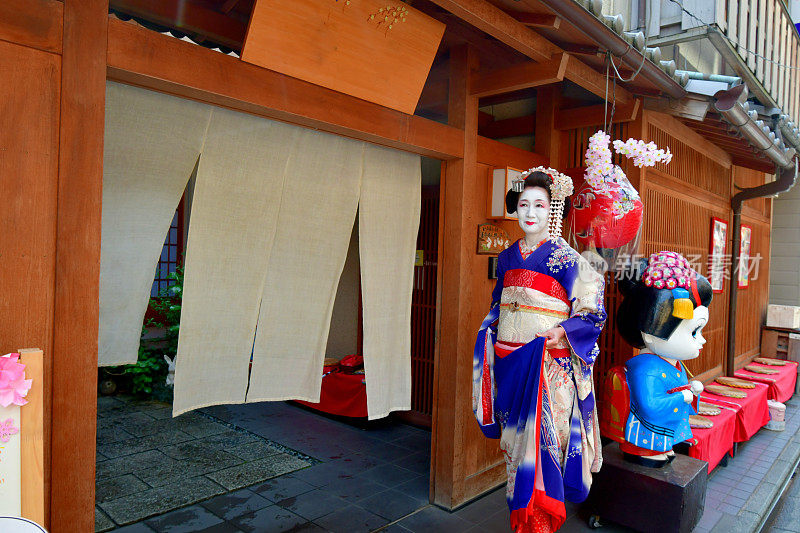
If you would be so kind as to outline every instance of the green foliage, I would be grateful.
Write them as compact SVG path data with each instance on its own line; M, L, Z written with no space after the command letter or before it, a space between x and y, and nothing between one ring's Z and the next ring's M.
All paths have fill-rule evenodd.
M160 400L167 400L172 391L165 386L165 380L168 373L168 365L162 355L174 358L176 354L180 321L183 278L183 267L178 267L177 271L168 275L174 284L160 292L159 296L150 299L150 307L157 312L158 319L148 319L142 329L142 339L139 349L137 364L106 368L105 372L132 394L138 396L155 397ZM163 328L164 336L154 339L145 339L144 336L149 328Z
M182 286L183 288L184 274L183 267L179 266L175 272L169 274L168 278L175 283L168 288L162 289L158 298L151 298L150 305L158 314L163 320L150 320L149 326L165 329L165 340L167 344L164 352L171 357L174 357L177 351L177 347L181 310Z

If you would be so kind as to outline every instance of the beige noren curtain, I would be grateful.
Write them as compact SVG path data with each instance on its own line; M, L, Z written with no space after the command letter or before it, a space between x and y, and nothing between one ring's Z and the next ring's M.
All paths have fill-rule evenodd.
M199 163L193 198L186 257L181 323L176 367L173 411L176 415L191 409L215 404L244 402L248 381L248 371L265 274L273 246L287 165L301 130L293 126L223 109L214 109L207 137Z
M106 97L100 284L100 309L98 355L99 365L104 366L136 363L143 319L147 308L155 270L166 235L187 182L196 164L212 108L195 102L108 81Z
M363 327L363 348L367 393L368 415L370 419L384 417L392 411L410 409L411 386L410 335L410 318L416 244L419 225L421 185L421 165L419 156L369 144L365 153L359 211L359 243L362 289Z
M304 129L300 142L295 147L289 164L275 240L266 274L255 345L248 401L295 399L319 401L323 362L336 290L344 264L357 209L365 144L345 138Z
M363 304L364 334L363 338L369 418L379 418L394 410L410 408L410 311L415 243L419 221L420 161L417 156L303 128L109 82L107 96L101 259L99 364L135 363L155 267L172 217L192 171L197 169L185 263L185 274L173 414L208 405L289 399L318 400L333 305L357 211Z

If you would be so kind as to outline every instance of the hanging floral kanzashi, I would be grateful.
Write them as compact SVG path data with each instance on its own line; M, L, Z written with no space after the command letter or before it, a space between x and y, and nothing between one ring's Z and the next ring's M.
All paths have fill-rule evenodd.
M590 136L585 156L586 168L584 176L585 184L578 188L574 200L574 210L571 214L572 219L571 226L578 242L584 246L609 249L618 249L633 240L639 231L643 217L643 205L638 193L628 180L624 171L612 162L612 153L609 147L611 140L607 133L601 130ZM657 162L669 163L672 157L669 149L661 150L655 144L629 138L627 141L615 140L613 145L616 152L633 160L636 167L652 166Z
M12 404L20 406L27 404L26 397L31 387L32 383L32 379L25 379L25 365L19 362L19 353L11 353L0 357L0 406L7 407Z

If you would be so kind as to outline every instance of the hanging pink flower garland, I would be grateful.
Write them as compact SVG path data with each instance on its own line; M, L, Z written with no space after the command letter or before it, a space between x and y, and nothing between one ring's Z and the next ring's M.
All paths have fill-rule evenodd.
M30 390L32 383L32 379L25 379L25 364L18 362L20 353L11 353L0 357L0 406L7 407L12 404L20 406L24 405L28 402L25 398Z
M622 169L612 163L612 155L609 148L610 138L604 131L600 130L590 137L587 150L585 155L586 165L585 180L591 186L595 193L605 195L613 200L612 209L614 218L619 219L634 208L640 200L638 193L631 185ZM658 149L654 142L647 143L631 138L626 141L614 140L613 145L616 152L633 160L634 165L640 168L646 166L653 166L657 162L669 163L673 157L669 149Z

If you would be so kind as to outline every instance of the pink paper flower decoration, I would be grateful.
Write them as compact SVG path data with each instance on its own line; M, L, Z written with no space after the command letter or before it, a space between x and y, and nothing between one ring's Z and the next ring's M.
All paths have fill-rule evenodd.
M31 387L32 380L25 378L25 365L18 362L19 357L19 353L11 353L0 357L0 406L7 407L12 404L21 406L27 404L26 396Z
M9 418L4 421L0 421L0 441L7 443L13 435L19 433L19 428L15 426L13 418Z

